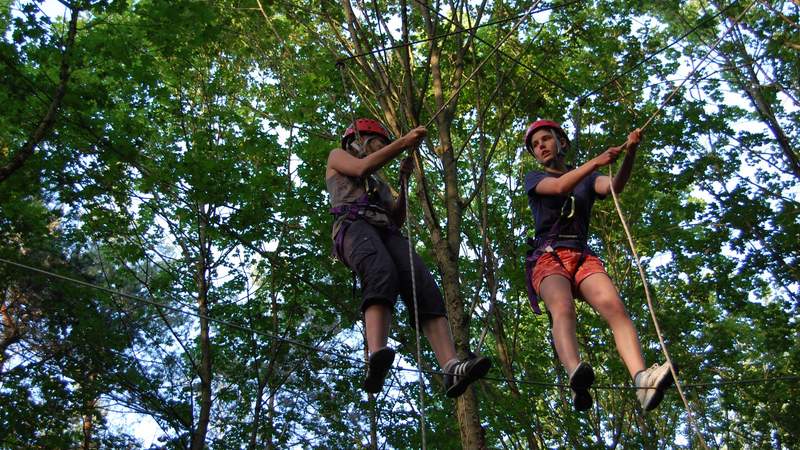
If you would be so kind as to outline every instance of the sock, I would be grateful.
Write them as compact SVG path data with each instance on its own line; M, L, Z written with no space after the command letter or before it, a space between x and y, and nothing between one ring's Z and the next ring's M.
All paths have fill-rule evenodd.
M583 361L579 361L579 362L573 369L569 374L569 379L571 380L577 371L584 363Z
M447 373L452 373L452 368L460 361L456 358L453 358L446 363L445 363L444 367L444 371Z
M384 346L374 351L370 352L369 356L371 357L376 353L381 350L389 348L388 346Z
M635 385L638 386L639 386L639 382L638 381L639 377L645 373L645 370L641 370L635 374L633 380Z

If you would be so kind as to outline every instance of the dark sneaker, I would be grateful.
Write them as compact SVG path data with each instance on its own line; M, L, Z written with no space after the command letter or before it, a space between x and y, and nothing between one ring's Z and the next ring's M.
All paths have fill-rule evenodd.
M445 374L444 379L446 390L446 396L450 398L454 398L462 395L470 384L485 375L491 367L491 362L488 358L476 356L453 364Z
M377 393L381 391L386 377L392 365L395 355L395 351L388 347L384 347L371 354L369 358L369 365L367 375L363 384L363 389L369 393Z
M570 387L573 391L572 395L574 408L578 411L585 411L591 408L593 403L593 399L588 389L593 383L595 379L595 375L592 368L588 363L580 362L570 375L569 381Z
M660 365L656 363L648 369L639 372L635 378L635 384L637 388L637 397L642 407L645 411L649 411L657 407L663 399L664 394L664 390L671 386L674 381L669 364L665 363Z

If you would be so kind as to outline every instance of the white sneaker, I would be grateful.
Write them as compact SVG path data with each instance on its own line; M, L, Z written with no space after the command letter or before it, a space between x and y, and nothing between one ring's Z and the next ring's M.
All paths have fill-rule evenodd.
M649 411L657 407L663 399L665 389L669 387L674 381L669 363L665 363L660 365L656 363L648 369L640 371L635 377L635 385L637 388L637 396L643 409Z

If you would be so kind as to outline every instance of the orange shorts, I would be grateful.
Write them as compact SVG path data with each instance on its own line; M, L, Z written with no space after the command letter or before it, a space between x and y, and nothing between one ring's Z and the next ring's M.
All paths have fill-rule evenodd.
M605 269L601 260L596 256L587 254L583 264L574 272L582 251L570 248L557 248L555 251L563 264L563 267L551 252L546 252L539 257L534 268L533 267L531 277L533 286L537 295L539 294L539 287L543 279L551 275L559 274L572 281L572 289L574 294L577 294L579 284L589 276L596 273L606 273ZM575 272L574 280L571 280L571 274Z

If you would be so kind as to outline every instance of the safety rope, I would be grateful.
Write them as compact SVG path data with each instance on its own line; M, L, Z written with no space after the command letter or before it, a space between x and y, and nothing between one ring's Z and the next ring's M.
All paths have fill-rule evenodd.
M700 431L680 383L657 319L644 270L635 248L635 244L623 213L621 209L617 195L614 188L614 176L612 168L609 164L609 185L615 208L620 219L642 282L649 310L661 348L663 354L669 366L677 391L684 404L691 425L703 448L709 449ZM674 96L697 71L716 48L755 3L753 0L741 13L711 47L706 54L690 73L668 96L648 119L639 130L644 131ZM627 141L620 147L623 149L627 148Z
M423 450L426 449L426 427L425 412L424 393L425 387L422 366L420 335L420 316L419 312L415 269L414 265L412 235L409 204L407 192L408 192L408 179L407 176L404 180L402 188L405 194L406 228L409 253L409 260L411 275L412 292L415 317L416 353L418 370L419 396L419 412L421 425L422 445Z
M504 37L499 40L489 53L479 64L465 80L459 84L459 86L451 95L431 117L425 124L426 128L432 124L440 113L446 109L453 100L474 76L491 58L517 29L522 24L526 18L530 17L532 10L543 0L536 0L528 10L526 14L521 15L519 19L515 22L511 29Z
M646 57L639 60L637 63L613 76L593 90L585 94L581 95L580 100L583 100L593 95L598 93L616 81L632 72L660 54L669 49L696 31L700 28L713 22L720 16L740 1L736 0L727 5L712 16L704 20L697 23L693 27L676 38L673 41L657 50Z

